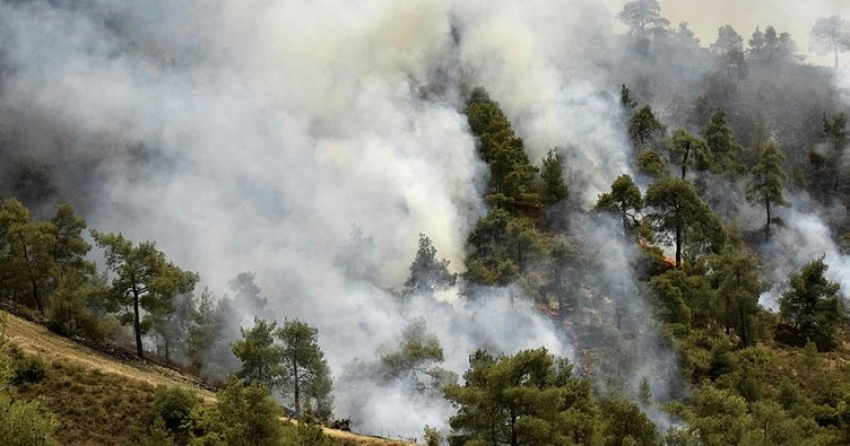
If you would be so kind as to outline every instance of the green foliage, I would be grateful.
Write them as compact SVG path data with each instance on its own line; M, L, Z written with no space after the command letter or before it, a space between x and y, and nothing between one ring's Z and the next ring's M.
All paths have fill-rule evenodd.
M453 431L449 444L513 445L520 444L537 445L568 444L601 445L602 424L600 420L599 409L592 396L588 382L571 376L569 367L563 367L564 360L555 361L543 348L523 351L514 355L496 358L481 349L470 357L470 368L464 376L466 382L463 386L455 385L446 387L446 396L459 410L449 421Z
M410 273L404 284L407 294L413 294L424 293L431 296L435 291L448 289L455 284L457 275L449 272L449 261L445 259L437 260L437 251L429 237L423 234L419 234L419 244L415 259L409 268Z
M660 275L653 277L650 281L650 286L654 292L658 300L657 310L657 317L666 323L675 325L685 330L689 329L691 325L691 310L686 302L684 290L687 290L687 284L688 278L686 274L680 270L672 270Z
M543 252L545 242L531 220L523 216L515 216L500 208L494 208L483 218L479 220L467 240L469 250L465 261L467 269L466 278L474 283L484 285L506 285L519 278L528 263Z
M651 446L660 444L655 425L632 403L619 399L612 399L602 401L601 408L603 417L608 421L605 432L607 446L621 446L629 444Z
M742 167L739 160L743 149L735 140L732 130L727 121L725 113L721 110L717 110L711 116L707 125L703 130L703 135L708 149L707 158L711 161L709 166L713 172L729 177L733 177L742 172Z
M642 210L644 203L640 191L629 175L621 175L612 183L610 192L599 195L596 206L597 211L614 213L619 216L622 222L624 236L628 237L638 225L638 213Z
M653 178L658 179L668 175L668 169L666 164L660 153L653 149L645 149L638 154L637 163L641 172Z
M664 133L664 127L655 116L650 105L645 105L633 113L629 121L628 129L628 133L634 148L639 151L649 148L649 145L660 135Z
M329 369L323 353L318 344L317 337L317 329L299 320L287 320L281 329L276 332L276 337L280 340L282 349L282 374L280 383L281 393L286 397L292 397L296 416L301 416L303 407L311 408L313 415L324 421L329 420L332 414L332 399L330 393L332 389L332 382Z
M443 351L436 336L427 332L425 320L420 318L413 321L401 332L401 338L397 346L381 355L380 360L382 378L386 381L397 380L406 381L410 383L415 391L422 393L432 389L440 390L447 385L457 382L457 374L437 366L444 361Z
M50 222L33 222L29 210L21 203L13 198L0 203L0 235L3 248L0 252L0 279L4 293L38 309L43 315L46 311L46 295L49 278L56 267L53 255L53 249L56 243ZM22 300L23 295L28 300Z
M188 438L188 425L191 413L199 403L198 398L193 394L185 389L170 387L160 387L157 390L152 403L152 411L156 422L161 422L161 428L169 437L181 439L181 443L185 443ZM157 433L157 428L152 430Z
M554 150L550 150L547 154L543 161L540 175L543 182L543 190L541 196L543 203L548 204L553 204L566 199L569 197L569 189L564 178L564 173L562 157Z
M442 443L442 435L438 429L434 428L426 425L424 429L424 437L426 446L440 446Z
M789 204L784 197L782 184L785 174L782 168L782 164L784 157L781 151L774 142L767 142L760 150L759 160L752 170L752 178L747 190L747 201L764 206L766 214L765 232L768 238L771 234L771 226L776 222L772 214L772 208L776 206L788 206Z
M27 355L15 357L12 363L12 368L13 372L11 378L11 384L18 386L28 384L35 384L44 380L47 376L47 370L43 361L36 357Z
M783 321L787 324L786 328L791 330L791 342L797 345L801 345L808 341L814 342L819 350L824 351L834 349L836 345L836 330L839 324L846 319L845 311L842 300L839 294L839 285L826 279L824 274L828 267L820 258L804 265L799 272L791 275L789 282L790 290L783 294L780 300L780 311Z
M280 419L282 412L279 406L269 395L269 388L259 381L247 384L237 379L231 379L225 388L216 394L218 402L212 410L196 409L192 415L191 429L193 437L189 444L193 446L202 445L253 446L279 446L282 441L283 429Z
M46 412L38 402L13 399L4 392L0 392L0 415L0 438L6 446L29 446L54 445L53 434L59 425L53 416Z
M671 164L679 167L680 171L680 178L685 180L689 166L694 166L699 170L704 170L708 169L711 163L709 148L705 141L692 135L683 129L679 128L673 132L672 139L668 147Z
M6 314L0 311L0 438L4 445L15 446L48 446L57 444L54 440L54 433L58 427L58 423L53 415L46 411L39 402L12 397L8 391L8 382L15 384L40 382L46 375L43 363L30 357L18 358L14 361L10 360L5 348L3 334L6 322Z
M233 343L232 348L235 355L242 363L241 369L235 374L250 383L255 381L259 381L270 387L275 387L282 372L282 364L284 357L284 348L276 343L277 323L255 317L255 325L250 329L242 329L242 339Z
M686 239L687 237L694 254L706 250L718 252L725 242L726 234L721 222L711 210L700 198L691 184L679 178L663 178L650 185L646 194L646 204L650 209L648 216L654 228L658 233L665 234L672 237L676 250L676 266L681 268Z
M759 276L759 261L753 254L741 249L736 249L728 247L710 259L712 271L709 276L713 287L716 291L716 297L713 305L716 316L716 320L724 326L727 335L734 331L738 337L741 345L745 347L753 345L756 340L755 325L756 319L760 311L759 303L759 297L764 288Z
M204 289L199 298L196 310L193 315L193 320L189 330L187 342L187 351L190 369L196 372L204 370L209 376L216 377L210 366L215 362L213 357L217 344L223 344L225 321L223 320L222 305L227 305L227 300L223 299L218 304L214 301L210 289ZM232 348L228 345L226 350L232 354Z
M466 113L471 129L478 139L480 157L490 166L490 177L488 185L488 193L505 196L512 200L525 201L523 196L532 191L531 183L538 169L530 164L522 139L516 136L508 120L497 103L491 100L483 88L476 88L467 104Z
M321 426L307 423L300 423L290 426L284 426L281 446L335 446L338 444L331 440L323 431Z
M111 286L109 298L122 314L121 321L126 324L132 324L135 335L137 354L140 358L144 357L141 337L145 329L142 324L142 311L155 314L167 314L174 311L173 302L175 296L180 293L190 293L199 279L198 274L183 271L172 263L167 261L164 254L157 250L154 242L145 242L135 245L120 234L104 234L92 229L91 234L97 245L105 251L106 263L108 269L115 274Z

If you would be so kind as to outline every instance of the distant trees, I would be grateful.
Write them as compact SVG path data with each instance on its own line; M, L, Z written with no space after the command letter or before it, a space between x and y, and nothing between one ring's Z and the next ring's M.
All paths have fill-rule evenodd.
M407 279L404 284L407 294L424 293L431 296L435 291L446 290L455 284L457 276L448 270L449 261L445 259L438 260L437 256L437 252L430 238L423 234L420 234L418 248L415 258L409 268L409 274Z
M148 320L143 324L143 311L149 313L168 313L174 311L174 299L177 294L191 292L199 278L197 274L184 271L172 263L167 261L164 254L157 250L153 242L143 242L137 245L126 239L120 234L106 234L92 230L91 234L98 246L105 250L106 267L115 274L109 295L111 302L122 312L121 323L132 325L135 337L137 354L140 358L144 357L142 342L142 335L149 326Z
M670 23L667 19L662 17L660 13L661 9L658 0L636 0L625 4L622 11L618 14L618 18L630 28L630 34L637 36L645 36L654 30L667 27Z
M839 53L850 51L850 23L843 19L838 14L830 17L817 19L810 33L810 50L820 55L825 55L831 53L834 55L834 67L839 68Z
M785 32L780 33L772 26L766 26L764 33L757 27L749 41L749 46L748 55L751 60L762 66L770 66L782 63L794 63L798 58L796 44L789 33Z
M710 47L711 52L715 55L718 66L725 79L729 82L733 83L739 80L743 80L748 74L748 69L743 44L743 39L731 25L724 25L718 29L718 35L716 41Z
M630 35L635 39L634 43L637 53L645 56L649 53L651 38L654 35L667 28L670 24L669 20L661 16L661 9L658 0L635 0L625 4L622 11L617 16L629 29Z
M809 163L813 170L811 174L811 189L815 192L833 198L846 190L847 186L843 170L843 163L842 159L850 142L850 135L848 135L848 117L844 112L835 114L823 116L819 143L809 150Z

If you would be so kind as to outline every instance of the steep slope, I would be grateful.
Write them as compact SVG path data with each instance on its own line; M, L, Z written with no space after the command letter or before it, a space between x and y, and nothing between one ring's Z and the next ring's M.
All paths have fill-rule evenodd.
M114 413L121 401L144 406L156 386L180 387L191 391L204 401L213 402L216 397L214 393L197 385L193 379L168 368L141 361L122 361L56 334L39 325L0 310L0 314L7 317L5 331L1 333L11 345L25 355L31 355L41 359L48 368L62 373L63 378L52 386L32 385L28 389L32 394L41 398L60 420L66 419L63 428L69 431L64 434L68 444L106 444L107 439L97 435L108 435L108 432L94 432L86 427L76 416L81 412L94 423L98 423L97 417L104 409ZM341 445L396 446L411 444L406 442L363 436L348 432L325 428L325 433ZM68 387L76 401L63 401L62 387ZM114 400L97 401L99 393ZM128 392L124 395L114 395L115 392ZM146 409L136 408L137 415ZM87 407L71 407L82 404ZM109 444L125 444L118 441Z

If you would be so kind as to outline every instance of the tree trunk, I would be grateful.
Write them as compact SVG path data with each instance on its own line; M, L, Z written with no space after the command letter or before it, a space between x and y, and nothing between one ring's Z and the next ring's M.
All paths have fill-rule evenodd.
M511 428L511 446L519 446L519 442L517 436L516 427L517 417L514 413L513 407L511 411L510 430Z
M31 278L31 284L33 296L38 310L42 316L45 316L45 312L43 304L39 293L37 284L37 280Z
M767 220L766 223L766 235L768 239L771 237L771 222L772 224L771 218L772 220L771 211L771 204L769 199L765 199L766 209Z
M138 357L144 359L144 354L142 346L141 330L140 321L140 298L138 290L133 286L132 292L133 296L134 316L134 330L137 352Z
M293 361L294 393L295 413L297 418L301 418L300 393L300 385L298 373L298 369L297 362Z
M675 243L676 245L675 262L677 270L681 268L682 260L682 250L683 236L682 223L678 223L676 227L675 235L676 239Z
M566 302L563 291L561 273L560 267L556 268L555 287L556 297L559 305L558 310L558 318L560 323L563 324L566 316L566 310L565 306Z
M25 240L24 240L22 236L20 240L23 248L24 259L27 265L27 271L30 281L34 301L38 310L43 317L45 314L44 307L38 290L37 279L33 270L31 261Z

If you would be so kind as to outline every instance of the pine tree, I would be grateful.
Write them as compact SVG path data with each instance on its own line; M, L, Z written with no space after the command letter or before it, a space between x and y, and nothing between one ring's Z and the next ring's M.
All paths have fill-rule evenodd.
M810 340L815 343L819 350L831 350L836 346L835 331L839 324L846 319L842 298L839 294L839 285L825 278L824 274L828 268L822 258L804 265L798 273L792 274L789 281L790 290L783 294L780 300L780 313L784 321L789 324L799 338L800 344Z
M758 163L752 168L752 178L747 189L747 200L754 204L763 205L766 213L765 233L768 239L771 235L772 226L778 222L771 211L777 206L786 206L790 204L784 198L782 182L785 176L782 168L783 154L775 143L771 141L764 144L760 151Z
M569 197L569 189L564 178L564 173L561 156L554 150L550 150L543 161L541 173L541 178L543 181L543 188L542 201L547 204L553 204L566 199Z
M419 234L419 244L415 259L409 268L410 273L404 284L407 294L424 293L432 296L435 291L448 289L454 285L456 281L456 274L450 273L448 267L450 262L445 259L437 260L437 251L429 237L423 234Z
M143 359L142 334L149 328L142 325L143 312L166 314L174 311L174 299L177 294L191 292L199 279L196 273L186 272L166 260L165 255L156 248L154 242L145 242L135 245L120 234L105 234L92 230L91 234L98 246L105 250L106 266L115 276L112 281L109 297L117 309L122 312L121 319L122 323L131 324L135 335L137 355Z
M317 341L317 329L303 322L297 320L285 321L283 326L276 333L277 339L281 342L282 352L282 371L280 385L281 393L285 396L292 397L296 416L301 417L304 406L311 407L315 415L326 422L332 414L332 402L330 393L332 389L332 382L329 368Z
M611 191L600 195L597 201L596 210L598 211L614 213L620 217L622 223L623 235L627 237L631 235L632 231L638 224L638 214L644 206L644 202L639 189L635 184L630 175L621 175L611 184Z

